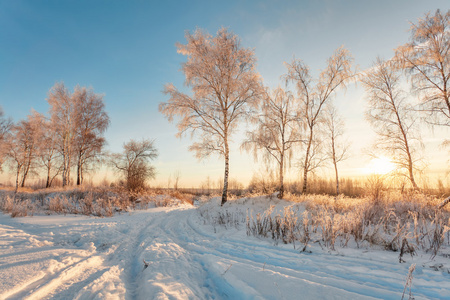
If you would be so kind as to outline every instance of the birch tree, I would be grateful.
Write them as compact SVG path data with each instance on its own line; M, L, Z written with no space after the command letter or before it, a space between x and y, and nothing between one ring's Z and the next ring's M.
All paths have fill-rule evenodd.
M301 60L295 59L290 63L286 64L288 71L285 77L287 83L292 83L295 85L299 99L303 104L298 116L305 125L307 129L307 134L304 145L305 149L304 160L302 164L303 172L303 183L302 192L307 193L307 185L308 173L321 165L324 161L324 156L320 154L320 143L321 139L316 136L319 132L318 127L323 121L323 108L330 100L333 95L339 87L345 87L347 80L353 76L353 72L351 66L353 59L348 50L340 46L327 61L327 66L320 74L318 79L314 80L307 65Z
M331 104L326 106L325 127L325 131L324 131L328 138L329 144L327 148L327 155L329 159L331 159L334 169L335 173L336 189L336 194L339 195L340 191L340 187L338 167L338 163L346 159L347 157L349 146L350 145L348 141L341 141L344 133L344 122L339 115L335 106Z
M421 97L421 109L426 115L426 121L432 125L436 125L450 127L450 10L443 14L440 10L437 10L434 15L427 13L423 19L419 19L417 23L411 25L411 33L410 42L396 49L396 58L402 68L408 71L411 76L411 80L413 88Z
M56 83L50 90L47 100L50 106L50 114L52 126L57 142L58 151L61 157L62 169L61 173L62 175L62 185L65 186L70 184L70 171L73 163L72 161L74 153L74 144L76 120L76 112L73 103L72 95L63 83Z
M22 146L24 147L25 161L21 183L21 187L24 187L27 178L30 173L34 172L37 167L37 161L39 149L39 137L41 136L42 128L41 124L42 124L43 115L35 111L31 111L33 112L28 116L26 121L20 121L18 129L22 138Z
M414 189L418 189L414 176L418 159L418 150L421 145L421 142L416 123L417 118L412 107L407 101L405 92L400 88L400 75L391 64L378 58L373 67L360 78L367 92L368 106L366 117L374 129L378 137L375 148L383 151L391 157L398 170L403 171L411 183Z
M98 161L104 147L106 141L103 135L110 123L108 115L105 110L105 106L103 100L103 95L95 94L93 90L77 86L72 96L75 111L74 148L74 153L76 161L77 177L76 185L81 185L83 181L83 174L90 165Z
M290 92L286 92L283 88L277 87L270 96L269 92L261 103L259 114L254 117L254 122L258 126L255 130L247 133L247 139L241 147L247 151L253 151L256 160L259 152L263 150L263 156L266 161L274 160L278 166L279 192L278 197L281 199L284 195L284 175L286 166L286 162L290 162L293 155L293 150L295 145L301 142L301 132L296 115L299 110L299 104Z
M36 112L28 116L27 120L22 120L12 126L10 132L7 136L4 147L5 147L5 154L11 168L15 173L15 191L17 192L19 186L24 187L28 176L36 166L37 148L37 140L39 127L37 125L36 120L39 116Z
M22 146L22 142L23 138L20 131L16 125L13 125L11 129L11 133L7 135L3 145L8 166L8 169L14 170L15 174L15 192L17 192L19 187L19 179L24 166L26 162L26 150Z
M58 140L55 134L50 120L44 118L41 125L42 129L40 137L39 150L38 159L42 169L44 169L46 178L46 188L51 187L53 181L60 173L62 169L62 165L60 162L60 155L58 151L57 144Z
M40 144L39 151L39 158L41 166L44 169L46 178L45 183L45 187L47 188L51 187L54 179L60 174L62 169L62 165L60 162L61 157L57 147L58 146L56 137L53 133L51 122L45 119L42 125L44 130L41 139L42 143Z
M187 56L187 62L182 64L182 72L185 74L185 85L193 90L191 95L181 92L172 84L166 84L164 94L171 96L169 100L159 106L160 111L172 122L175 117L179 117L177 137L181 137L185 132L190 132L192 136L196 135L200 139L189 148L196 153L197 158L201 159L215 153L224 158L225 162L224 181L221 204L223 205L227 200L229 169L229 139L235 131L239 122L251 108L255 108L262 91L259 74L255 70L256 61L253 50L242 48L238 36L223 28L218 31L216 36L212 36L199 29L192 33L186 33L187 44L177 44L178 52Z

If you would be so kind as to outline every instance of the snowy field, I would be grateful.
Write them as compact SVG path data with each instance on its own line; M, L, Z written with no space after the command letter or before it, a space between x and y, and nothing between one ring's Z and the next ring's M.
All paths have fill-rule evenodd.
M189 205L158 208L122 213L110 218L102 218L74 215L56 215L13 218L4 214L0 215L0 299L401 299L410 265L416 264L412 282L412 294L415 299L450 299L450 260L442 255L430 260L430 254L420 252L414 257L405 254L405 263L399 263L398 253L368 248L338 247L333 251L312 243L306 252L302 252L291 244L275 243L270 239L247 236L245 223L227 227L221 226L215 217L220 212L225 210L231 214L231 218L246 218L246 210L258 209L257 206L228 203L221 209L218 205L219 198L195 208ZM410 297L408 288L404 299Z

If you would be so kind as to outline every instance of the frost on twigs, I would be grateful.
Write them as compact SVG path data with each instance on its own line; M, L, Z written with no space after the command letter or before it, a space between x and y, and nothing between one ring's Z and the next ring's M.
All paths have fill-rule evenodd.
M412 281L413 277L412 273L414 272L416 265L414 264L412 264L409 269L409 270L406 281L402 296L402 300L404 299L405 293L408 287L409 287L409 295L408 299L414 299L413 295L412 294L411 287L412 289Z

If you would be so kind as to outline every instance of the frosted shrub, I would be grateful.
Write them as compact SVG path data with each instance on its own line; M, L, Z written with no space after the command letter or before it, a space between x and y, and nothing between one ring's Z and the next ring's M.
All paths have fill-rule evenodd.
M311 239L310 226L310 222L309 215L307 211L304 211L301 218L302 222L302 228L301 226L302 231L302 235L300 236L300 240L304 245L302 252L306 251L308 244Z
M79 207L81 211L81 213L85 215L89 215L93 213L94 207L93 208L94 201L94 197L93 193L89 192L82 198L78 200Z
M52 198L50 198L48 206L49 211L55 212L58 213L64 213L64 214L73 212L72 211L72 205L73 204L69 203L69 199L64 195L57 195Z
M282 222L281 226L284 230L283 242L288 243L294 243L294 249L295 247L295 241L297 237L299 230L300 224L298 223L298 219L297 212L294 212L292 206L289 206L284 208L283 217L281 218Z
M114 213L113 205L111 199L107 199L99 198L101 199L97 199L92 207L92 211L91 213L96 216L99 216L112 217Z
M12 210L14 205L14 197L9 195L2 194L0 198L0 209L5 212L7 213L11 213Z
M31 202L30 200L21 200L17 201L14 201L13 206L11 212L11 217L20 217L31 216L33 215L35 210L35 206Z
M6 213L11 214L11 217L17 217L28 216L33 215L36 209L35 204L31 201L18 196L17 194L8 194L2 193L0 196L0 210Z
M444 216L440 211L437 211L425 235L428 241L428 247L427 251L431 252L433 258L436 256L439 250L444 243L446 233L450 231L450 219L448 216Z
M34 212L34 207L29 200L25 200L23 201L19 201L15 202L11 211L11 218L20 217L32 216Z
M256 214L255 218L251 212L247 212L247 235L270 237L276 242L281 241L286 244L289 243L293 243L295 249L295 241L298 240L301 234L301 224L298 217L298 211L293 210L292 206L288 206L284 208L283 215L278 214L273 217L274 206L272 205L265 212Z
M239 227L244 221L245 220L244 213L240 211L236 212L231 212L227 210L223 211L225 212L220 211L215 215L211 217L211 222L214 227L218 225L222 226L226 228L230 228L232 227L239 228Z
M173 198L167 195L157 195L159 196L155 197L153 201L154 201L156 207L165 207L172 206L176 200Z

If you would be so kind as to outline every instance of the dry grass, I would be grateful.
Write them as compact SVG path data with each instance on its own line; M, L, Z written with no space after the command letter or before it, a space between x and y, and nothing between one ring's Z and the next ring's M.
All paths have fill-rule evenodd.
M336 246L347 247L351 241L358 247L379 247L386 250L399 252L399 261L403 261L403 255L408 254L413 255L419 249L423 250L430 254L432 258L437 255L443 246L450 244L450 207L439 208L442 198L432 197L417 193L404 194L383 192L374 197L370 195L363 198L352 198L343 196L335 197L323 195L287 195L288 200L299 203L305 208L304 212L286 209L283 213L273 214L273 207L255 216L249 214L247 218L247 234L266 237L270 237L276 241L280 240L286 243L293 243L297 241L304 244L304 251L308 243L314 242L324 247L334 250Z
M32 191L22 191L17 193L5 190L0 191L0 210L11 215L12 217L29 216L39 212L49 214L80 214L97 216L102 217L112 217L115 213L132 209L144 209L157 206L168 206L177 205L181 203L188 203L192 204L194 196L176 191L166 195L152 190L137 194L132 194L120 189L114 189L107 187L82 187L80 188L55 188Z

